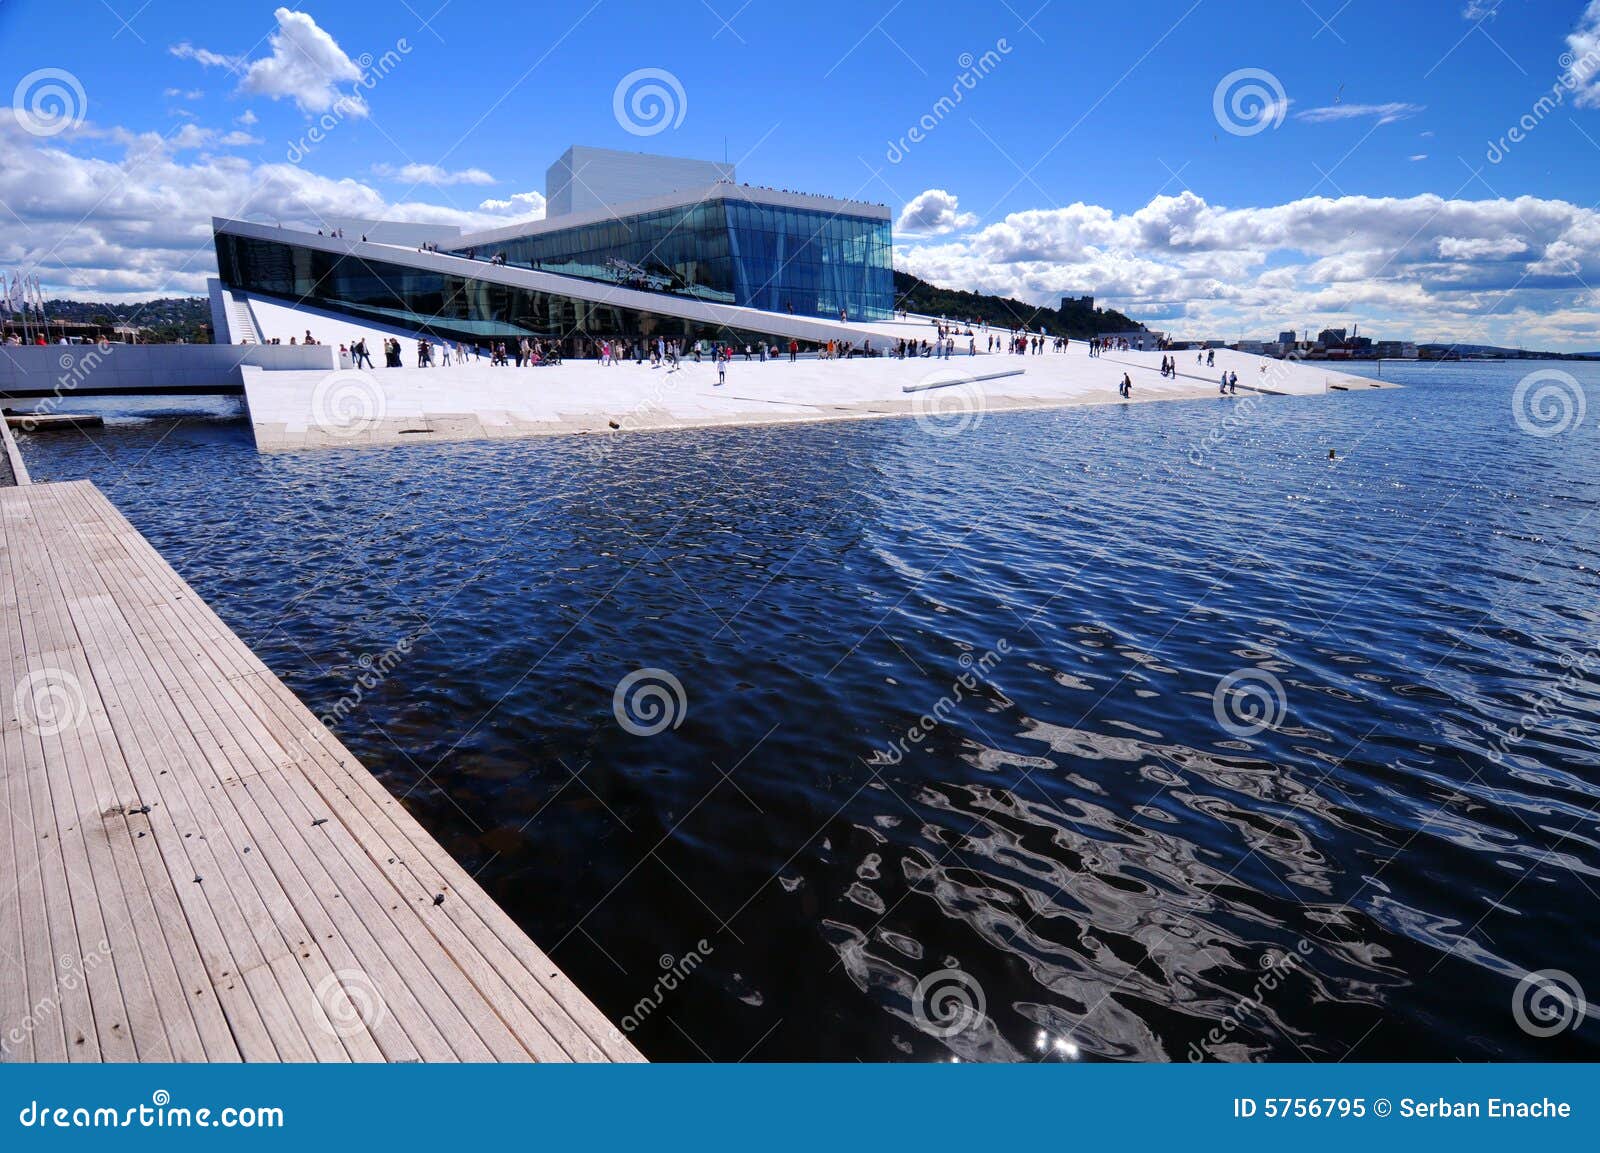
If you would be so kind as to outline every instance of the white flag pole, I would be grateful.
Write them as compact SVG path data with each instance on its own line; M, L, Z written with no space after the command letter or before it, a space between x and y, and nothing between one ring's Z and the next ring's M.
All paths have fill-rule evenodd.
M23 278L19 271L13 273L13 288L14 300L19 306L23 316L25 343L31 344L33 340L31 320L29 314Z
M49 341L48 319L45 306L45 301L42 290L42 281L36 272L33 277L33 284L35 295L37 299L41 324L44 329L46 341ZM62 335L65 336L64 329Z

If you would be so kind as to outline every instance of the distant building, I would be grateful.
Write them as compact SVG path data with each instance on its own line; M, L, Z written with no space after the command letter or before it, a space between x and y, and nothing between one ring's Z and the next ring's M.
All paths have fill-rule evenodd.
M1376 356L1381 359L1419 359L1418 347L1414 342L1404 341L1378 341L1375 346Z
M1278 333L1277 343L1286 346L1293 346L1296 342L1296 333L1292 330L1285 330Z
M546 171L547 219L607 209L615 205L733 181L736 169L730 164L574 145L552 164Z
M1348 329L1343 328L1331 328L1322 330L1318 335L1317 342L1327 348L1342 347L1346 342Z
M1241 340L1234 346L1237 351L1244 353L1259 355L1263 355L1267 346L1265 342L1254 340Z
M1065 312L1075 308L1081 308L1092 312L1095 307L1095 297L1091 295L1081 295L1076 297L1066 296L1061 297L1061 311Z
M1110 341L1126 340L1131 350L1142 351L1155 351L1159 349L1166 337L1165 333L1152 330L1136 330L1131 332L1108 333L1100 334L1100 339Z

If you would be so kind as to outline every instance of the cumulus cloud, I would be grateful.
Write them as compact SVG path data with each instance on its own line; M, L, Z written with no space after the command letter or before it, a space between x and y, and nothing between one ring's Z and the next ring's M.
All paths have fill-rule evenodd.
M225 147L234 147L261 144L265 142L260 138L243 131L236 130L228 133L218 138L217 143Z
M1527 242L1517 237L1472 237L1466 238L1450 236L1438 239L1438 250L1440 255L1447 258L1460 258L1507 257L1523 253L1528 250Z
M240 84L241 91L276 99L291 99L305 113L323 113L339 103L349 115L365 115L365 104L358 94L340 89L339 84L357 82L362 72L329 33L320 28L309 14L279 7L274 13L279 28L268 39L272 54L250 63Z
M1582 321L1585 286L1600 277L1600 213L1586 206L1532 197L1475 201L1428 195L1404 198L1311 197L1273 206L1234 208L1210 204L1190 191L1123 213L1089 204L1017 212L964 237L900 239L896 265L937 284L997 293L1041 304L1053 303L1062 293L1090 290L1104 303L1191 337L1271 335L1282 328L1357 321L1375 336L1587 348L1594 343L1592 320Z
M1295 119L1311 123L1323 123L1355 119L1377 118L1381 125L1413 116L1425 111L1425 106L1409 103L1391 102L1378 104L1337 104L1307 109L1294 114Z
M0 230L0 268L38 271L48 294L94 299L131 300L204 291L205 277L217 275L210 227L212 215L318 228L335 218L410 220L480 230L543 214L543 197L534 192L472 207L413 200L394 202L366 182L322 175L288 163L261 163L216 149L230 138L189 123L169 135L88 124L63 135L41 140L22 129L12 109L0 107L0 199L12 226Z
M242 126L247 127L255 125L259 119L254 112L247 109L239 116L235 118L235 123Z
M469 168L452 172L436 165L412 163L397 167L386 164L374 165L372 170L375 176L410 184L456 185L461 184L492 184L496 182L494 177L481 168Z
M515 194L506 199L486 199L479 204L479 210L483 212L505 215L517 220L530 219L542 219L546 212L546 199L539 191L529 191Z
M976 214L959 212L958 197L942 189L929 189L916 196L905 205L896 223L896 229L902 232L921 235L941 235L969 228L978 223Z
M1264 207L1214 204L1188 190L1125 212L1087 203L1012 213L979 229L948 192L930 189L914 219L943 230L897 235L896 265L936 283L1054 305L1063 293L1087 292L1138 319L1189 337L1270 336L1281 329L1356 323L1375 336L1579 349L1594 347L1593 311L1600 301L1600 254L1600 211L1561 200L1530 197L1472 200L1440 197L1310 197ZM397 219L481 229L544 216L544 197L532 190L457 207L443 186L429 200L394 201L372 184L226 152L239 137L188 123L166 135L88 123L54 138L37 138L19 127L14 111L0 106L0 200L17 219L0 233L0 267L40 271L50 294L129 300L201 290L216 268L209 225L213 215L323 228L332 218Z
M1592 0L1586 6L1575 28L1566 38L1568 52L1564 54L1562 64L1567 64L1566 55L1571 57L1567 78L1575 85L1575 103L1580 107L1600 107L1600 52L1600 0Z
M179 58L195 61L205 67L224 67L234 71L243 65L242 57L229 56L194 46L187 42L180 42L169 47L169 53Z
M269 38L270 54L252 61L207 50L184 42L169 47L170 54L210 67L221 66L241 74L239 91L276 100L289 99L306 114L324 113L338 105L345 116L360 117L367 115L366 103L357 91L342 85L352 85L362 77L361 69L326 31L307 13L280 7L273 12L278 26Z

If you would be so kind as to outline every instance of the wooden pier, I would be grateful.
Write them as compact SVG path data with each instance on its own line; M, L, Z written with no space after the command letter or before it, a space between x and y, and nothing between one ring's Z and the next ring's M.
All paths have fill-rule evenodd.
M91 483L0 487L0 1057L10 1061L641 1060L639 1052L219 618Z

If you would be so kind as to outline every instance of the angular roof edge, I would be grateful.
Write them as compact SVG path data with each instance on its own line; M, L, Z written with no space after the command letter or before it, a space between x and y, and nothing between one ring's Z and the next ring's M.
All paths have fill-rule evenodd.
M837 215L863 216L888 222L892 217L888 206L849 199L760 187L723 181L711 185L625 202L607 207L553 217L523 221L490 229L463 233L459 241L463 247L477 247L522 237L536 235L714 200L738 200L761 205L807 209Z

